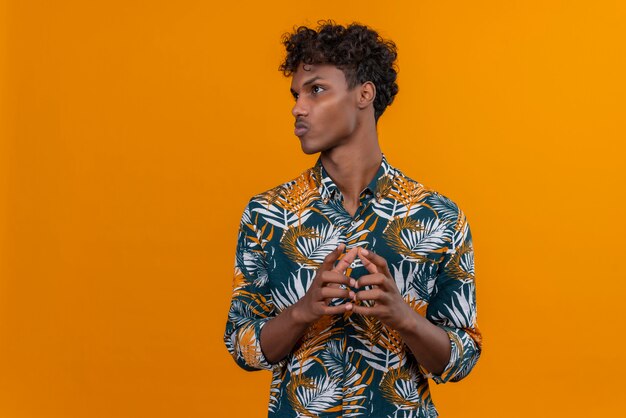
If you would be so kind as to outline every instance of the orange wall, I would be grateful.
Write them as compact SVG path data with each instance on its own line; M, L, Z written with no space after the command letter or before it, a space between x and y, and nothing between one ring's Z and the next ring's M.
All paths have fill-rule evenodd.
M616 416L626 413L623 401L623 321L625 226L626 7L622 1L331 1L300 2L118 1L3 1L0 17L0 105L2 125L0 150L0 418L85 418L265 416L270 374L239 371L223 346L222 335L229 301L237 226L248 197L289 179L314 163L315 158L303 155L293 134L289 82L276 70L283 53L278 39L293 26L332 16L341 23L361 20L397 42L400 55L400 94L379 123L381 144L390 162L412 177L456 200L470 218L476 252L479 320L485 339L484 355L473 373L463 382L433 387L434 399L443 417L551 417Z

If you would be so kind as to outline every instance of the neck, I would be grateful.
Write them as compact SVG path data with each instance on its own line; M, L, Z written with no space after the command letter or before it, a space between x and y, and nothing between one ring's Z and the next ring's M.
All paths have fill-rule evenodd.
M320 158L325 170L338 187L344 197L344 201L352 203L358 202L360 194L373 178L380 166L382 159L382 153L378 141L377 135L374 129L372 134L362 136L359 141L349 141L345 144L328 150L321 153Z

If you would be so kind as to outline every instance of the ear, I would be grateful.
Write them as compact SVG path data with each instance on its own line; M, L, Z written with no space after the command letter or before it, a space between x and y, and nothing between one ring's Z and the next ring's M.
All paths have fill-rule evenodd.
M357 99L358 103L357 104L359 109L363 109L367 107L372 104L376 96L376 87L371 81L367 81L361 85L358 89L358 95Z

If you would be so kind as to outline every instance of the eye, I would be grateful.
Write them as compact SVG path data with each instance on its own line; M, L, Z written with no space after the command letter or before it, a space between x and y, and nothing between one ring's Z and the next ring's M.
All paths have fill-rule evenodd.
M313 85L311 90L313 94L318 94L323 91L326 90L321 86L317 85Z
M298 98L298 94L294 92L293 94L292 92L292 95L295 101L296 99L296 102Z

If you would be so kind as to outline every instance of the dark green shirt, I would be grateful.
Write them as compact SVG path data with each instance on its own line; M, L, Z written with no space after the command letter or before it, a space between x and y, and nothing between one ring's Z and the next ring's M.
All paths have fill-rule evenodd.
M318 159L316 165L295 179L252 198L243 212L237 245L232 299L224 338L227 347L239 366L247 370L270 369L273 373L269 404L269 417L372 417L436 417L437 413L430 396L428 377L439 383L460 380L471 371L481 353L481 335L476 323L474 262L471 232L465 215L451 200L411 179L389 164L384 156L379 170L360 196L360 204L353 217L343 208L343 196ZM259 342L260 331L266 322L303 297L310 285L321 262L340 243L346 243L347 250L360 245L384 257L404 299L414 310L447 332L451 346L451 358L441 375L433 375L420 365L396 332L375 319L350 312L340 315L324 317L310 327L288 356L277 364L269 364L262 353ZM356 279L368 273L357 257L345 274Z

